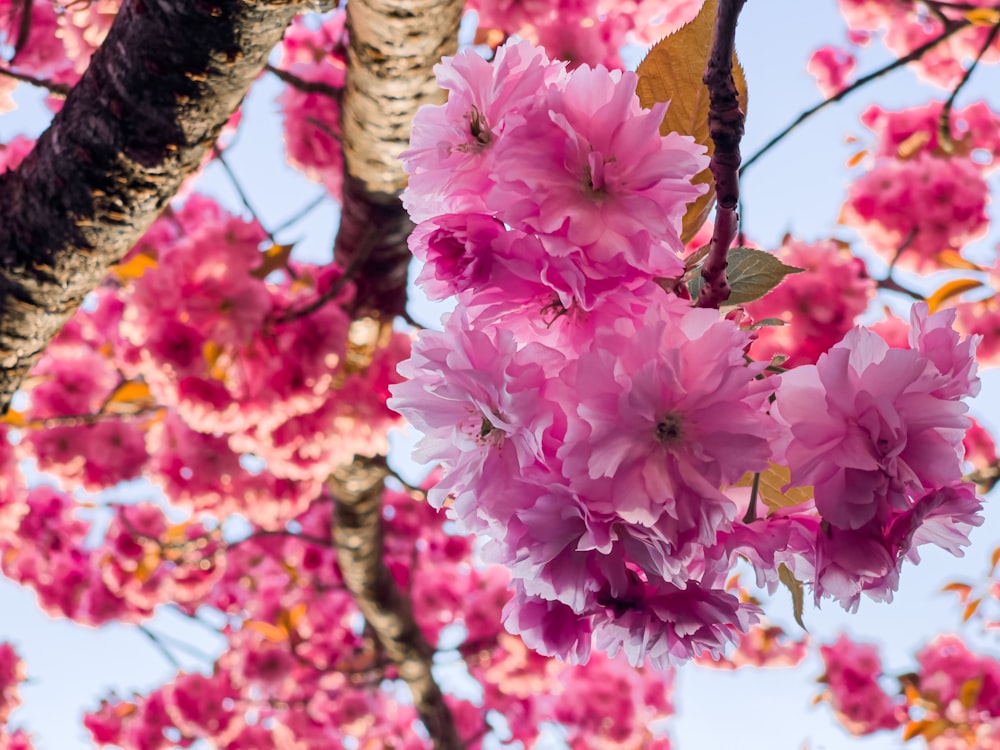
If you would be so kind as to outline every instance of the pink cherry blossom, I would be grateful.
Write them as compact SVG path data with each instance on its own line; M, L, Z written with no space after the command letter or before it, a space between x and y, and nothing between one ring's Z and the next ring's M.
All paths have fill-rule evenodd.
M856 328L814 365L796 368L783 376L772 413L789 429L777 449L791 469L794 484L815 486L816 507L826 520L842 529L857 529L874 519L885 520L891 510L907 510L910 496L957 481L961 475L961 437L968 425L966 406L957 399L978 389L970 343L964 344L960 354L952 354L955 339L941 327L949 318L915 313L911 323L911 340L920 344L921 350L891 349L878 335ZM932 342L932 330L945 334Z
M818 86L824 97L828 98L836 94L847 86L856 65L855 57L848 51L830 46L825 46L815 51L810 58L806 66L806 71L815 77Z
M618 257L620 265L664 276L678 276L682 268L674 255L683 250L679 237L680 221L688 204L703 191L689 180L706 165L702 150L687 138L673 134L661 138L658 133L665 106L642 110L634 93L637 75L584 66L571 73L564 85L550 89L544 106L531 111L524 121L509 129L496 146L495 160L504 168L497 171L496 184L487 197L487 203L505 223L523 230L563 237L605 265Z
M854 735L868 734L880 729L895 729L906 719L905 709L891 698L879 685L878 678L882 676L882 669L875 645L855 644L844 634L832 646L821 646L820 651L826 667L826 673L822 680L827 686L823 697L830 702L841 723Z

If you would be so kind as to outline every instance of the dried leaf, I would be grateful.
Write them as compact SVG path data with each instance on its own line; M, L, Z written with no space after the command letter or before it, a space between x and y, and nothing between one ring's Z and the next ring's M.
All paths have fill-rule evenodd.
M993 8L975 8L965 12L965 18L975 26L990 27L1000 24L1000 10Z
M109 273L120 281L125 281L138 279L142 277L146 271L157 268L158 264L156 258L143 252L139 252L127 261L111 267Z
M143 408L154 405L155 403L147 383L140 381L127 381L119 386L108 401L108 406L115 405L126 405ZM117 413L117 409L108 409L113 413Z
M969 602L964 609L962 619L964 623L971 619L978 609L984 599L978 598Z
M957 582L953 582L946 585L942 588L942 592L953 592L957 594L960 602L965 602L972 590L972 587L968 584Z
M784 563L780 563L778 568L779 580L789 591L792 597L793 611L793 616L796 622L804 631L807 630L803 621L804 591L803 583L797 579L789 568Z
M727 258L727 277L731 291L724 305L735 305L744 304L759 299L776 287L789 274L802 272L804 270L783 264L774 254L761 250L743 247L734 247L729 252ZM703 284L703 278L698 274L688 283L692 299L697 299L699 290Z
M714 149L708 127L709 92L702 80L710 53L714 23L719 0L707 0L696 18L656 44L638 67L637 94L643 107L648 108L659 102L671 102L659 131L663 134L674 132L691 136L699 143L707 147L710 157ZM689 242L705 222L715 202L715 191L711 172L706 168L694 178L693 183L709 185L709 191L689 205L683 220L682 241ZM733 75L740 97L741 110L747 112L747 86L742 68L734 54Z
M12 409L4 415L0 417L0 424L4 424L14 428L25 428L28 423L23 413Z
M293 244L286 245L274 244L263 253L261 265L249 273L254 278L262 280L272 273L287 268L291 253L294 246Z
M926 299L930 314L936 312L941 306L947 300L958 296L967 291L984 286L982 282L974 279L957 279L946 283Z
M288 626L290 631L295 631L298 627L307 612L307 604L304 602L300 602L292 607L288 612Z
M954 250L949 249L938 252L935 258L940 264L948 268L984 272L986 269L979 265L967 260L960 255L960 253Z
M961 704L967 709L973 708L977 702L983 685L983 676L982 675L969 679L962 683L958 696Z
M161 561L160 548L154 545L149 545L144 551L144 553L136 568L134 575L137 580L141 583L146 583L152 576L159 567Z
M261 635L267 640L275 643L279 643L288 639L289 632L283 627L262 621L247 621L243 623L243 628L253 631Z
M137 711L138 709L136 704L127 702L123 702L116 705L113 710L114 714L117 718L124 718L131 715Z
M919 130L914 132L901 142L897 147L897 155L899 159L905 161L910 159L917 155L920 151L931 139L931 134L925 130Z
M852 168L856 166L867 156L868 152L865 148L852 156L847 162L847 166Z
M758 490L758 495L764 504L772 511L782 508L794 507L805 503L813 499L814 491L811 486L788 486L791 480L789 468L771 463L766 471L760 472L757 484ZM741 487L748 487L753 485L754 473L748 473L734 486Z

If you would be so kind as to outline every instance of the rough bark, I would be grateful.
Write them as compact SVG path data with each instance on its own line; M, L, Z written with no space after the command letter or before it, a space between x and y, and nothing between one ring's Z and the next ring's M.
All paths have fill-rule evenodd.
M698 296L696 306L717 308L729 298L731 292L726 273L728 251L737 232L737 209L739 201L739 170L741 161L740 144L744 131L745 114L740 108L739 94L732 72L736 27L739 14L746 0L720 0L715 21L711 52L703 79L709 90L709 130L714 146L710 167L715 183L717 200L715 225L709 251L701 273L704 282Z
M188 175L194 173L224 124L238 105L290 21L303 6L303 0L126 0L104 44L36 147L17 170L0 176L0 391L0 410L7 411L13 393L48 343L83 301L149 226Z
M402 313L406 303L405 288L409 254L405 241L412 227L397 197L407 182L398 156L408 147L411 123L418 108L425 104L439 104L445 96L434 80L433 67L445 55L454 54L457 49L457 31L463 8L462 0L352 0L347 4L349 40L347 78L342 111L343 145L348 176L345 185L341 224L335 248L335 258L346 268L360 251L368 254L359 264L357 305L358 313L375 313L390 316Z
M457 733L452 715L431 672L434 649L424 637L416 622L410 599L400 591L384 561L382 513L384 480L388 473L383 462L359 460L340 468L328 483L336 502L336 520L333 531L338 563L346 585L353 595L364 617L411 690L415 707L436 748L440 750L457 750L463 746Z

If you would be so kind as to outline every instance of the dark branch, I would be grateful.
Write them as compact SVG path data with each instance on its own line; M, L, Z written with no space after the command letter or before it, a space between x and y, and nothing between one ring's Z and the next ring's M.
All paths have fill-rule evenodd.
M385 562L382 516L384 481L389 472L382 461L357 459L353 464L340 468L328 482L331 493L336 499L335 524L333 530L338 562L343 578L363 615L392 662L398 666L400 676L410 687L417 712L438 750L457 750L462 747L451 713L431 671L434 650L417 625L410 599L400 591Z
M745 113L740 109L739 95L732 72L736 27L739 14L746 0L720 0L713 35L712 48L703 80L709 91L709 130L714 146L710 167L715 182L717 199L715 226L709 252L702 269L702 276L705 282L699 291L697 306L718 308L730 296L730 289L726 276L727 253L736 234L737 222L736 210L739 202L740 143L744 132Z
M39 78L0 66L0 75L44 89L54 96L64 97L68 95L71 87L65 84L58 83L45 79Z
M104 44L50 126L17 171L0 176L0 323L0 411L6 411L13 393L46 346L91 291L136 242L215 143L220 130L264 66L269 53L301 6L299 0L214 0L210 2L177 2L173 0L126 0Z
M411 255L405 242L412 226L398 198L407 181L398 156L408 148L411 124L418 108L425 104L440 104L445 94L436 84L432 68L445 55L454 54L457 49L457 31L463 8L462 0L353 0L347 5L348 69L342 109L343 143L346 170L340 231L335 244L335 260L343 267L349 267L352 258L363 246L362 239L374 228L378 236L357 278L356 315L401 315L405 310L407 266Z
M336 87L321 81L310 81L302 78L290 72L267 63L265 69L283 82L303 93L312 93L324 95L339 102L343 91Z
M853 83L829 98L806 110L750 157L743 165L740 171L742 175L756 162L778 144L799 126L826 107L840 101L869 83L895 70L919 59L958 32L969 27L970 23L966 21L956 21L952 24L946 26L942 33L916 48L906 55L858 79Z
M938 126L940 143L946 152L951 153L954 149L954 142L952 138L950 125L951 115L957 96L968 82L985 54L992 47L1000 28L1000 22L992 26L977 55L969 66L943 106Z

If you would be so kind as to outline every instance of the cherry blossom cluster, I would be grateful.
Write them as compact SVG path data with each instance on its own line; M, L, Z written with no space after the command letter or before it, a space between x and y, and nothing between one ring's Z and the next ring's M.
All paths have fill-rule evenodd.
M398 692L378 687L399 675L359 625L360 616L338 573L332 539L332 499L326 496L294 520L296 530L278 535L259 529L228 547L226 571L197 603L224 613L231 624L222 631L229 645L208 674L182 671L169 683L145 695L108 698L84 720L96 744L153 750L206 739L219 748L327 747L334 741L418 749L430 746L412 729L417 719L413 707L397 701ZM462 637L441 650L467 662L470 674L484 685L482 702L448 697L461 737L476 749L490 730L487 713L494 711L506 716L508 739L533 746L545 721L558 720L570 738L584 738L595 747L670 747L666 737L649 729L651 722L671 716L672 674L622 668L605 657L584 668L558 665L528 650L520 640L502 632L500 613L509 595L507 576L501 568L478 569L468 564L473 540L447 533L441 517L426 503L416 503L407 493L386 492L385 525L386 561L398 584L423 605L416 612L421 629L432 644L440 644L447 628L461 627ZM194 603L183 608L195 617L198 608Z
M887 261L918 271L935 270L944 266L943 251L959 252L970 243L986 235L989 226L986 211L989 191L985 178L996 168L1000 154L1000 119L983 101L950 113L950 141L942 142L940 127L943 103L935 102L925 106L894 112L871 106L862 116L862 122L876 135L871 170L851 183L842 218L847 225L856 229L864 241Z
M845 245L829 240L810 244L788 237L776 254L787 266L802 269L801 273L791 274L766 296L744 306L745 311L756 321L778 319L785 325L762 326L757 331L752 355L758 360L769 361L777 356L783 358L784 367L793 367L803 364L814 364L820 356L841 340L853 327L857 318L867 309L876 292L875 281L868 276L864 261L850 253Z
M25 664L10 643L0 642L0 746L6 750L32 750L32 744L29 735L22 730L11 728L9 721L10 715L22 702L18 685L26 680Z
M446 106L422 110L415 122L404 203L419 224L410 241L414 254L425 263L418 279L433 299L456 294L459 308L443 320L443 332L422 332L401 371L409 380L392 388L392 405L423 433L414 457L445 470L428 497L468 530L487 536L486 557L511 568L516 595L505 611L505 624L539 652L583 663L593 647L662 667L705 653L716 656L757 618L757 608L725 591L722 584L737 556L753 561L762 584L777 585L780 564L847 608L855 608L861 594L887 600L897 586L899 566L921 543L934 542L958 554L980 506L972 485L961 482L966 407L960 400L977 392L973 340L960 341L949 316L915 310L906 349L892 349L874 332L849 327L874 291L861 266L836 259L836 246L791 244L788 251L815 268L830 257L850 294L817 296L824 283L802 281L760 302L763 315L800 306L794 295L804 293L823 311L816 349L780 378L763 376L776 342L762 343L764 361L753 362L755 334L714 310L699 309L655 284L655 277L681 276L679 221L695 192L684 184L705 164L692 142L656 131L662 108L641 111L634 96L635 77L583 66L568 74L525 41L501 46L492 67L471 53L444 62L437 74L451 95ZM724 491L774 463L791 468L791 484L815 487L815 499L758 519L740 491Z
M656 0L564 0L540 2L512 2L508 0L476 0L467 4L467 9L476 11L478 18L477 40L491 43L494 48L508 36L514 35L545 48L551 57L566 61L571 69L581 65L603 65L609 68L623 68L620 50L627 43L648 47L693 19L703 5L704 0L675 0L667 4Z
M965 430L970 426L962 398L978 393L973 340L960 341L952 326L954 311L927 316L924 306L913 307L907 348L891 348L877 333L857 327L813 365L801 366L783 374L771 415L785 428L775 450L776 462L791 469L792 484L812 487L813 500L782 508L734 533L726 544L754 563L760 584L776 587L780 565L785 565L800 580L812 582L815 597L830 596L847 609L856 610L862 594L877 601L891 601L904 559L919 562L918 546L931 543L960 557L972 527L979 525L981 504L971 483L962 480Z
M967 4L934 3L934 10L919 0L839 0L839 7L848 27L850 41L855 44L866 44L878 34L887 48L898 57L902 57L921 46L942 36L945 31L945 23L964 23L964 27L931 49L911 64L920 78L927 82L945 89L953 89L962 78L967 64L982 54L982 61L988 63L1000 62L1000 51L995 44L986 47L991 24L974 24L965 19L965 11L970 8L995 8L994 0L973 0Z
M309 177L319 182L336 198L340 199L343 179L343 160L340 139L340 108L335 93L344 87L346 68L346 13L342 8L316 28L310 28L301 16L295 20L284 37L279 67L309 84L322 84L326 87L320 91L289 85L278 99L284 116L285 144L289 163L300 169Z
M906 739L922 739L929 750L993 750L1000 747L1000 664L994 658L973 653L958 635L935 636L916 656L916 668L911 672L897 677L899 688L895 695L890 695L881 683L887 681L875 646L855 643L843 635L836 643L820 648L827 674L820 680L827 686L820 698L830 703L839 722L854 735L861 736L902 728Z

